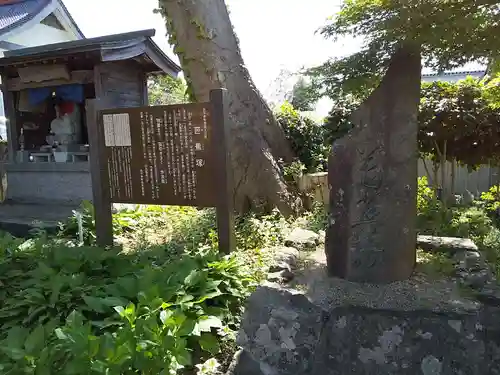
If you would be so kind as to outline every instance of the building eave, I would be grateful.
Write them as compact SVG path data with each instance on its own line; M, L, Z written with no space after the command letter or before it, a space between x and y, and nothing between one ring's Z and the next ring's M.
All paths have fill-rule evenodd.
M84 39L85 37L83 33L76 22L75 21L62 0L54 0L57 1L59 7L56 9L60 12L56 15L61 17L63 22L66 23L77 39Z
M138 57L144 55L149 58L158 69L155 71L163 71L168 74L176 76L182 69L164 53L151 38L155 35L155 29L139 31L71 41L6 51L3 58L0 58L0 67L7 67L18 64L30 63L50 59L88 52L98 52L101 56L101 61L113 61L126 60Z
M32 9L23 17L18 20L13 22L5 27L0 28L0 40L4 40L15 34L17 34L39 23L56 9L56 4L54 0L40 0L40 4ZM14 4L14 6L24 6L23 2L18 4Z

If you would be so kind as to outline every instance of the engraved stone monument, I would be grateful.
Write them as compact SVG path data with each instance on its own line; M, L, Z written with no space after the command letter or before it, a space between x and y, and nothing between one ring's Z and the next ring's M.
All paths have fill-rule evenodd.
M417 157L417 120L420 86L421 63L419 53L410 49L401 49L393 56L386 74L379 86L351 117L354 127L349 134L334 143L329 165L330 210L326 244L328 271L330 275L360 282L383 283L406 279L411 275L415 264L416 250L416 229Z

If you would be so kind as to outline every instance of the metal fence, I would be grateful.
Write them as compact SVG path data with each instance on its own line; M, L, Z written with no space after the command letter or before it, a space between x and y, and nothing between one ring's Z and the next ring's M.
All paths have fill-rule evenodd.
M486 165L475 171L470 172L466 167L455 165L455 175L454 194L470 197L472 195L477 198L483 192L487 191L491 186L500 182L499 168ZM298 182L299 188L302 192L310 194L314 201L328 204L329 193L328 186L328 173L321 173L307 174L301 177ZM421 177L426 176L432 186L433 180L433 174L432 163L429 161L426 162L430 175L427 175L423 160L418 160L418 175ZM446 186L451 186L452 169L451 162L445 164L445 174ZM441 170L437 169L438 176L441 176Z
M455 173L454 194L465 195L473 194L476 198L483 192L487 191L491 186L500 182L499 169L500 168L487 165L481 166L477 171L469 171L467 167L460 166L455 163ZM430 184L433 185L433 167L431 161L426 161L426 163L429 174L427 172L423 160L418 160L418 174L420 177L427 176ZM452 170L452 163L448 161L445 165L445 186L451 186ZM441 171L439 167L437 171L438 176L441 176Z

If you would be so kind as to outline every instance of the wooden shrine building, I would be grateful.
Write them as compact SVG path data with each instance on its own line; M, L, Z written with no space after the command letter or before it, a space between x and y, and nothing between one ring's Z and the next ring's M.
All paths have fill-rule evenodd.
M36 204L42 211L48 208L68 207L69 213L84 200L92 200L92 191L89 158L89 146L86 121L86 100L101 99L110 107L128 107L148 105L147 74L157 73L177 76L182 69L164 54L160 48L153 42L154 30L141 31L72 41L7 51L0 61L0 70L7 122L8 162L5 168L7 175L7 187L6 200L0 207L0 221L15 220L16 212L29 212Z

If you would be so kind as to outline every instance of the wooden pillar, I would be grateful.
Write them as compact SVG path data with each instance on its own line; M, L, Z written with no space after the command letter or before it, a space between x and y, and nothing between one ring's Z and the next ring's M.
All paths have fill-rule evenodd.
M147 73L142 73L140 77L140 78L142 81L142 95L143 101L142 105L145 106L149 106L148 87L148 83L147 81L148 77Z
M8 91L6 85L6 78L2 76L2 83L0 87L2 91L4 104L4 108L6 120L6 127L8 146L8 162L15 162L18 145L18 134L16 121L15 98L13 91Z
M98 110L104 109L104 105L103 100L96 99L94 100L87 100L86 105L86 115L90 152L90 166L92 186L94 212L95 218L97 244L104 247L113 245L112 206L110 195L109 182L109 178L107 169L104 138L104 134L100 126L100 122L98 118Z
M216 175L214 180L217 185L217 222L219 245L219 251L223 253L230 253L236 248L234 228L234 209L233 192L232 187L233 179L229 148L228 149L229 131L229 116L226 91L222 89L217 89L210 92L212 135L213 149L215 152L215 171Z

